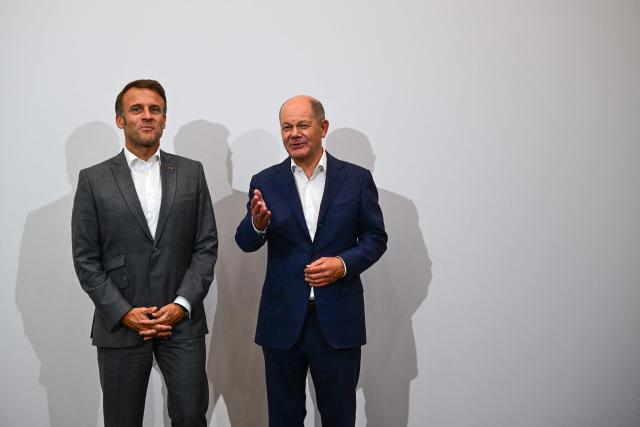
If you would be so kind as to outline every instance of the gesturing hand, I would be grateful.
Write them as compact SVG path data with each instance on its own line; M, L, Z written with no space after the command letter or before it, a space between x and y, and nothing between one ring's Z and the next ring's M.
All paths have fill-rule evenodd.
M305 277L305 281L314 287L320 287L328 285L343 277L345 272L343 263L341 259L337 257L322 257L313 262L306 267L304 271Z
M269 224L271 216L271 212L267 208L266 204L263 198L260 190L256 189L254 191L254 195L251 200L251 208L253 224L256 229L260 231L264 231Z

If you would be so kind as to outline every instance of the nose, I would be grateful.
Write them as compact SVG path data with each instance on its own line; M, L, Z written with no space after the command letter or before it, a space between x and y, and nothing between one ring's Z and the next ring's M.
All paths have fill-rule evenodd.
M150 119L152 118L152 114L149 107L145 106L143 110L142 118L145 119Z
M299 128L297 126L293 126L291 130L291 137L295 137L293 138L300 136Z

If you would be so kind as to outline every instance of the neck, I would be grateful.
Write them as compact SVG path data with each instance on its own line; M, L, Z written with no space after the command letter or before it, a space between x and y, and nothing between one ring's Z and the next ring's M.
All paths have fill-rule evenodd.
M149 146L137 145L131 144L127 142L125 144L127 149L133 154L137 157L143 160L147 160L154 154L155 154L159 147L159 141L158 141Z
M310 178L315 170L324 152L325 151L321 151L319 155L316 159L310 160L298 160L294 159L295 164L302 169L307 177Z

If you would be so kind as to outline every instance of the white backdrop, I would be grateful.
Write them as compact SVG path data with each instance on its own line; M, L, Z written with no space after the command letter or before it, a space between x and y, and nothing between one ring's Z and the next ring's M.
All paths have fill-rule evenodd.
M95 350L88 339L92 306L75 279L70 254L70 211L78 170L118 152L123 138L112 122L114 97L125 83L136 78L158 78L168 93L168 125L162 141L163 149L203 160L214 201L221 240L216 280L207 299L213 333L209 335L210 426L264 426L265 405L261 352L252 342L258 294L264 270L264 252L241 256L232 238L243 211L250 175L285 156L278 137L277 110L284 98L303 92L323 100L332 129L326 144L331 153L373 169L390 237L388 254L365 275L369 344L364 348L357 426L484 426L632 427L640 425L640 2L633 0L525 0L269 1L85 1L3 0L0 4L0 137L5 158L1 170L1 277L0 426L93 426L102 424ZM161 377L154 371L149 391L145 426L167 426ZM320 424L310 415L306 426Z

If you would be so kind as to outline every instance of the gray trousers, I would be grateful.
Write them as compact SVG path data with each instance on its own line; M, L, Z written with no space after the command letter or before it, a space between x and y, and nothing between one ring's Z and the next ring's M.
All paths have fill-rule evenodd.
M154 356L162 374L167 389L168 411L173 427L206 426L206 413L208 405L208 382L205 369L205 345L204 336L186 340L150 340L138 346L123 348L109 348L99 347L97 352L100 378L103 396L104 427L142 427L147 389Z

